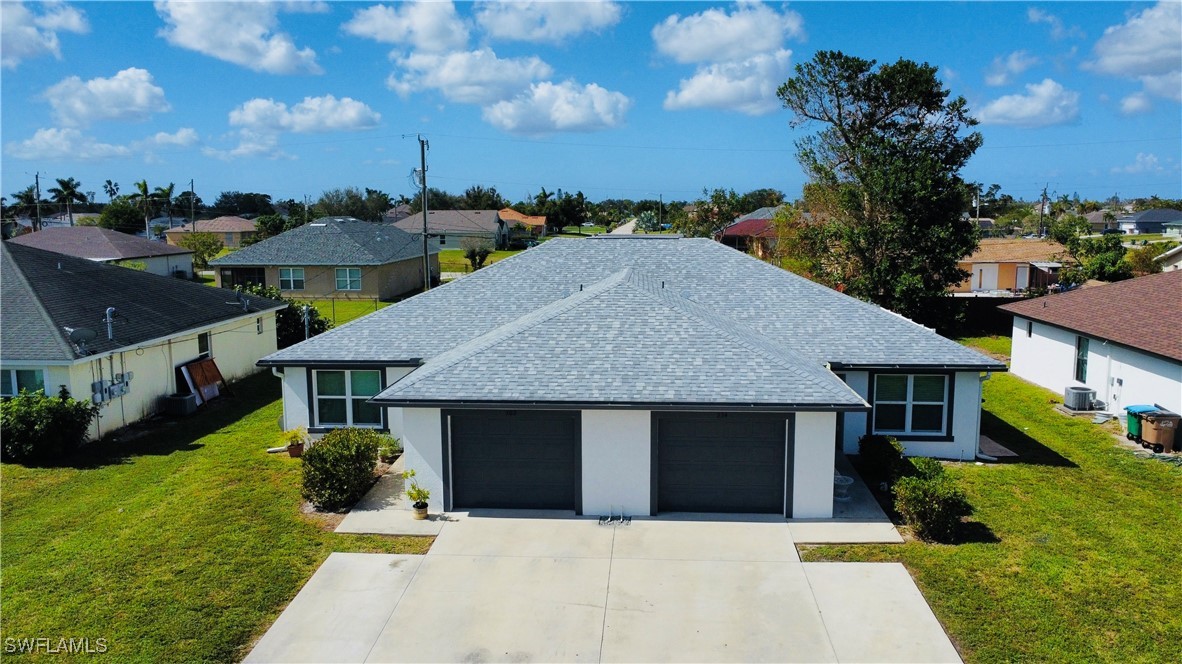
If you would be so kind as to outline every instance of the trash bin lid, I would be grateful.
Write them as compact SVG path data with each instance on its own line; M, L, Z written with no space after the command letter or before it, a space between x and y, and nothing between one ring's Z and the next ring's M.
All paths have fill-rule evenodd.
M1159 410L1156 406L1142 404L1140 405L1132 405L1125 407L1125 410L1131 413L1139 413L1137 414L1152 412Z

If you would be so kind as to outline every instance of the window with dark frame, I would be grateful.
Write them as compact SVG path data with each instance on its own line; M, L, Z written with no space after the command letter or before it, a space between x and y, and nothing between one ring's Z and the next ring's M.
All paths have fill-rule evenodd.
M305 277L304 268L279 268L279 280L280 290L305 290Z
M22 390L33 392L44 389L44 375L42 370L36 369L7 369L0 372L0 397L10 397L18 395Z
M208 332L198 334L197 338L199 355L208 356L211 354L210 341L210 333Z
M368 399L376 395L381 389L381 372L377 370L319 370L314 372L315 402L315 426L343 426L380 427L382 423L381 407L367 403Z
M1085 384L1087 380L1087 369L1089 346L1089 338L1078 335L1076 345L1076 354L1074 376L1075 380Z
M876 433L891 434L943 435L947 430L948 375L939 374L877 374L875 378L874 409L873 429Z
M361 290L361 272L360 268L336 268L335 272L336 290L341 291L357 291Z

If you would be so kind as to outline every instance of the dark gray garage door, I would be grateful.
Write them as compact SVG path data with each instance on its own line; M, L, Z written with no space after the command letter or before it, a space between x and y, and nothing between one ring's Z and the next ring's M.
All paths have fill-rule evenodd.
M559 509L580 511L581 482L580 473L580 421L578 412L562 411L522 411L453 411L449 413L450 426L451 478L453 509L486 508Z
M656 463L657 511L753 513L785 513L785 477L790 477L785 468L786 450L785 439L787 415L715 414L655 414L657 428Z

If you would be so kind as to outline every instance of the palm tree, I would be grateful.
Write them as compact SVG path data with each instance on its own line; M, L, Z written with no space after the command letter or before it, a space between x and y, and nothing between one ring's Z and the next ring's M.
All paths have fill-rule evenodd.
M9 208L14 217L18 217L24 215L33 215L39 203L35 185L29 185L26 189L13 193L12 197L15 203ZM34 230L40 230L38 223L39 219L34 218Z
M151 234L150 227L150 223L156 203L155 195L149 187L145 179L138 182L134 183L137 191L127 197L137 207L143 210L145 222L145 238L150 238Z
M119 184L109 179L107 179L103 185L105 193L109 196L109 202L113 202L113 199L119 194Z
M169 219L169 227L171 230L172 224L172 212L174 200L175 183L169 183L168 187L156 187L153 193L153 195L159 202L165 206Z
M88 202L86 196L80 191L81 183L71 177L66 179L56 178L57 186L49 188L47 191L51 196L53 201L60 206L65 206L70 222L70 226L74 226L74 221L72 209L73 202L84 203Z

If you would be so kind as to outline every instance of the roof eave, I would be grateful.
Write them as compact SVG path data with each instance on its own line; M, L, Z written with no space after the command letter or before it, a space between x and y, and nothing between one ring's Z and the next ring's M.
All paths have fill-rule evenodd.
M867 363L852 362L848 363L838 362L830 362L829 366L832 371L853 370L897 370L920 371L996 371L1001 372L1008 371L1008 367L1002 363L925 363L921 364L915 363L883 363L879 362Z
M633 401L626 400L618 401L481 400L469 399L440 400L436 399L385 398L375 397L367 401L375 405L429 408L464 409L524 409L549 410L618 410L752 412L867 412L871 409L865 404L831 403L797 403L787 402L765 403L738 402L732 403L709 402Z
M257 361L255 366L264 367L295 367L333 369L365 369L395 367L421 367L424 361L420 358L385 360L297 360L274 359L267 357Z

